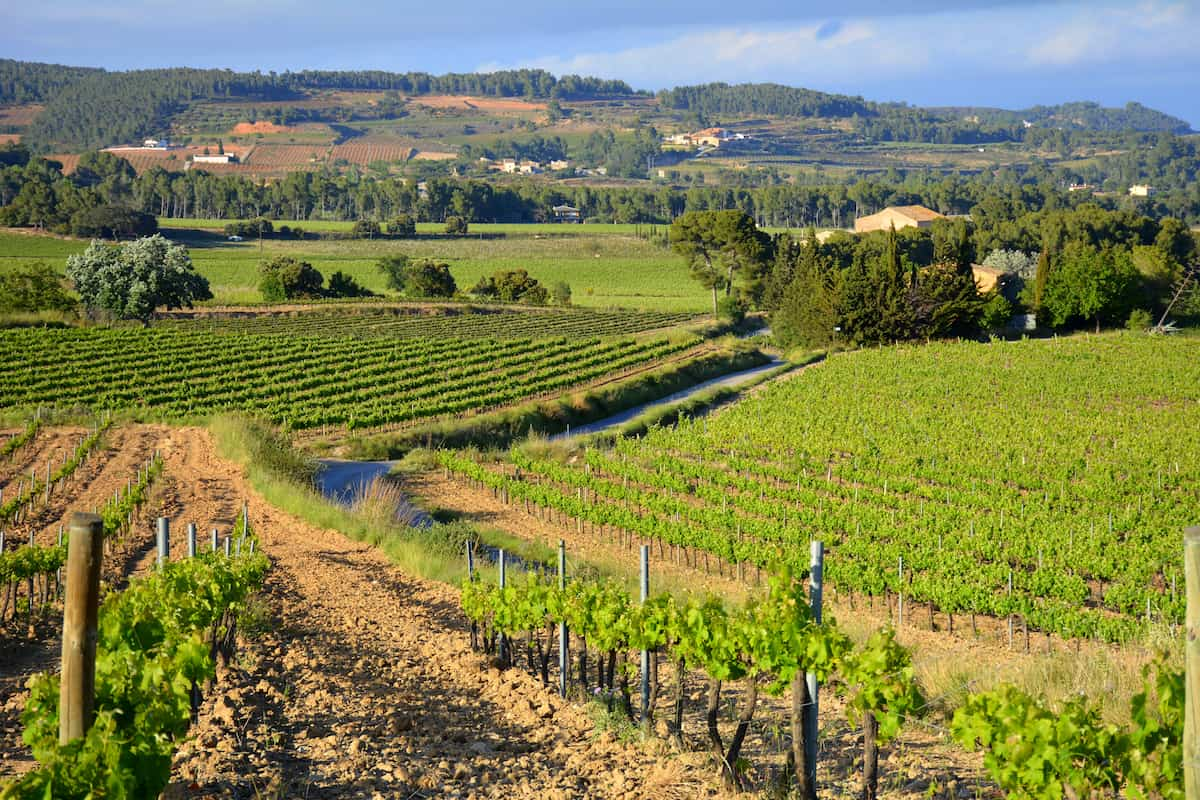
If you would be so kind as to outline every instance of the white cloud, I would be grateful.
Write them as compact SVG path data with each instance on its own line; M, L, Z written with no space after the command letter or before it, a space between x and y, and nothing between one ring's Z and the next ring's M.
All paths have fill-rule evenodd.
M926 67L928 56L919 46L883 37L875 23L858 20L831 27L826 23L766 28L733 27L689 32L651 44L606 51L597 50L568 56L553 55L522 61L523 66L541 67L557 74L578 74L620 77L657 86L706 80L771 80L773 75L785 73L791 81L799 77L816 83L859 69L865 64L911 71ZM481 66L481 70L498 70L510 65L492 63Z
M689 30L637 31L641 43L623 46L619 40L608 47L591 47L575 53L551 53L518 61L497 60L479 67L485 71L517 66L541 67L557 74L579 73L624 79L645 89L713 81L770 81L874 95L873 87L905 80L964 84L1018 75L1024 79L1053 80L1053 72L1093 64L1108 64L1113 69L1151 71L1158 65L1198 62L1192 43L1200 32L1200 11L1186 3L1157 1L1136 5L1105 3L1000 6L979 10L819 20L797 24L730 26Z
M1096 63L1111 63L1119 61L1163 60L1178 55L1192 55L1195 37L1200 27L1200 12L1195 8L1179 3L1145 2L1133 6L1080 10L1053 28L1049 34L1032 44L1027 51L1028 62L1034 66L1067 67Z

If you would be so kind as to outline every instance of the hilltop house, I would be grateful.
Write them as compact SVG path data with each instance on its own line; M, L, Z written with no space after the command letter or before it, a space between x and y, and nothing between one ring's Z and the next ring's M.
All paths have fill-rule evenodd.
M579 208L564 204L552 207L554 222L577 223L581 222L581 213Z
M887 230L893 227L899 229L907 227L926 228L930 227L935 219L945 219L944 215L920 205L911 205L886 208L876 214L857 218L855 222L855 232L860 233L881 230Z

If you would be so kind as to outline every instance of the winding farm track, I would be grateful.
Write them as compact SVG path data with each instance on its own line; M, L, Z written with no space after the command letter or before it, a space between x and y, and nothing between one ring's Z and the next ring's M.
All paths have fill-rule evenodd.
M206 698L192 737L179 752L167 797L345 797L688 798L717 796L707 770L684 768L690 757L668 758L644 748L621 745L609 734L598 734L580 708L562 704L536 680L517 670L501 673L469 650L455 589L403 575L375 549L308 524L269 505L249 487L238 467L217 457L206 430L131 425L118 434L138 453L160 449L166 468L149 517L161 510L173 517L172 558L182 555L186 521L227 531L243 500L272 564L263 596L264 631L220 672L219 691ZM23 681L32 671L57 668L56 639L49 635L7 649L0 680L0 776L33 766L19 739L18 715L24 701ZM120 567L123 576L146 569L154 562L148 519L140 521Z

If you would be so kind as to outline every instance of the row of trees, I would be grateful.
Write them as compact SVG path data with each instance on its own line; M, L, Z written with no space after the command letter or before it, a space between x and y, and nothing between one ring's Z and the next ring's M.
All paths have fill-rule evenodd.
M1109 212L1091 205L1074 210L1038 213L1021 228L1037 238L1039 251L995 250L982 259L1004 273L997 287L982 295L977 287L974 265L978 263L980 232L965 220L939 220L928 230L910 228L860 235L835 233L821 242L813 232L799 240L787 234L771 237L756 227L752 219L740 211L690 212L677 219L670 229L671 248L687 260L693 278L712 292L714 312L735 316L752 307L769 311L775 335L789 345L824 346L840 341L860 344L971 335L1004 327L1016 312L1034 313L1041 323L1055 328L1124 324L1136 310L1141 323L1166 313L1200 314L1195 289L1200 266L1200 247L1194 234L1176 219L1157 221L1124 212Z
M215 175L198 170L175 173L156 168L137 176L127 162L109 153L85 154L73 174L65 177L54 163L32 158L20 148L0 149L0 181L0 225L41 227L70 233L72 218L80 210L110 204L159 217L199 217L242 220L263 216L276 219L343 219L383 222L405 216L414 221L444 222L453 215L469 222L532 222L545 220L551 206L565 203L579 208L590 221L668 223L687 211L740 210L764 227L848 227L856 215L871 213L889 205L922 204L946 214L972 214L978 246L989 251L1003 246L1031 249L1026 223L1012 224L1032 213L1074 208L1090 203L1105 209L1125 209L1153 218L1172 216L1187 220L1200 219L1200 181L1189 183L1188 188L1140 201L1125 196L1098 198L1062 191L1049 173L1005 171L985 178L894 172L846 183L784 184L754 188L698 187L681 190L667 186L625 187L566 186L531 180L496 185L487 181L432 177L421 185L403 179L374 177L357 172L298 172L267 184L241 176Z

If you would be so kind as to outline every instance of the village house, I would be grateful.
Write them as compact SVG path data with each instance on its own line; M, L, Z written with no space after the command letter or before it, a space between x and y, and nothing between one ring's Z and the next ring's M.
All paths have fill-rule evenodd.
M886 208L876 214L857 218L855 222L855 232L860 233L880 230L899 229L908 227L929 228L934 220L946 218L942 214L920 205L911 205Z
M564 204L551 207L555 222L574 223L582 222L580 209L569 205Z
M1130 196L1139 197L1151 197L1154 193L1154 189L1152 186L1143 184L1131 185L1128 191Z

